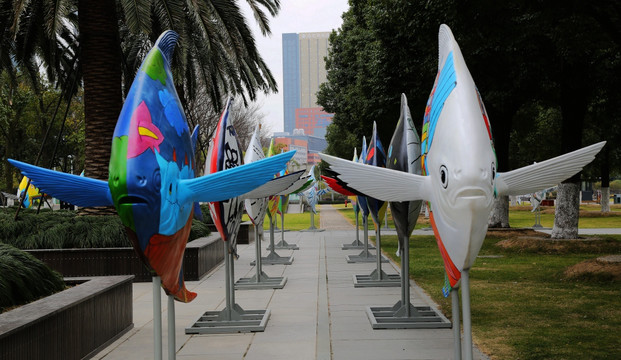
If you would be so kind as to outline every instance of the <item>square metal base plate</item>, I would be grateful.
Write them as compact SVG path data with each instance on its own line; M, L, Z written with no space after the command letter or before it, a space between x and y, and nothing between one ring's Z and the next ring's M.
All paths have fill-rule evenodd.
M271 253L266 257L261 257L261 261L263 265L291 265L294 259L293 255L288 257L286 256L281 256L275 253ZM250 261L250 265L253 266L256 264L256 260Z
M290 244L283 240L282 240L274 245L274 249L278 249L295 250L299 250L299 247L295 244ZM268 245L267 250L271 250L272 249L271 245Z
M366 312L373 329L414 329L447 328L451 328L452 324L442 313L427 306L414 306L409 304L411 313L409 317L402 316L403 311L395 311L395 306L391 307L373 306L367 307Z
M230 319L226 319L224 312L227 310L215 311L207 311L190 327L185 329L185 334L211 334L234 333L257 332L263 332L271 313L269 309L264 310L233 310L234 316ZM237 306L236 308L242 309Z
M364 243L358 240L354 240L352 243L348 244L342 244L341 250L362 250L366 247L364 247ZM374 245L369 244L367 249L375 249Z
M283 289L287 281L287 277L270 277L263 273L262 273L257 282L257 275L246 278L241 278L236 281L234 285L236 290L253 289Z
M357 255L347 255L346 257L347 263L373 263L377 261L376 255L367 252L363 251L361 254ZM387 257L382 256L381 261L383 263L387 263L388 261Z
M399 274L385 274L385 272L380 280L374 274L366 275L353 275L353 282L355 288L368 287L401 287L401 278Z

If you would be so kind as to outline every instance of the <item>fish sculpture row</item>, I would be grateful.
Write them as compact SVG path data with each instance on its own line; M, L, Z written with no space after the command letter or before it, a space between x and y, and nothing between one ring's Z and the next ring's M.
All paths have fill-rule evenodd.
M237 235L246 201L255 202L259 205L261 200L269 196L278 194L298 182L304 171L300 171L275 178L272 173L270 181L243 195L209 203L210 212L215 225L223 240L228 243L231 252L235 252ZM206 161L206 172L212 174L241 166L243 161L242 154L234 125L231 120L230 111L233 99L229 99L220 117L214 136L211 141ZM258 146L258 128L253 135L249 148L246 154L249 160L247 164L256 164L261 161L262 149ZM251 221L259 221L261 215L265 216L265 210L251 210ZM294 150L280 155L288 154L293 157Z
M293 155L293 151L246 165L233 167L216 173L196 177L195 153L198 133L198 127L190 133L182 106L174 85L170 64L178 36L174 31L166 31L158 39L143 61L128 93L116 125L112 141L108 181L62 173L38 167L14 160L8 160L21 170L42 191L62 200L81 207L114 206L138 255L153 275L160 276L165 292L179 301L188 302L195 298L196 294L187 290L183 280L182 262L196 203L224 201L249 192L271 180L274 174L282 170Z
M496 172L497 165L490 123L482 100L456 41L449 27L441 24L439 35L439 65L436 79L425 109L421 145L421 175L391 169L365 165L320 153L321 158L329 164L332 171L338 174L338 178L356 191L381 200L395 202L424 200L428 202L431 224L442 256L450 287L455 288L459 286L462 270L471 268L481 247L487 231L489 214L495 197L503 195L516 195L529 193L552 186L572 176L593 160L606 142L601 142L545 161L507 172Z

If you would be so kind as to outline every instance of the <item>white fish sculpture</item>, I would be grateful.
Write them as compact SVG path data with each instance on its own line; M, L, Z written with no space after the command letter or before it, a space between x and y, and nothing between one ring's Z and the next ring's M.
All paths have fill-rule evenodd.
M427 201L430 208L430 219L443 260L451 288L459 287L462 272L471 268L481 247L486 234L493 201L496 196L529 193L555 185L577 173L592 160L606 143L602 142L544 161L504 173L496 173L497 166L490 125L484 105L462 55L461 51L448 26L442 25L439 32L439 70L425 110L421 148L423 174L419 175L357 163L323 154L319 154L338 175L340 179L354 189L374 198L386 201Z

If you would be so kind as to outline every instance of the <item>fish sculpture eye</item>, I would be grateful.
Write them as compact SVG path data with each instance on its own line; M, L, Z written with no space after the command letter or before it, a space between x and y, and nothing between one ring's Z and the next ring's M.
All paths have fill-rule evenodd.
M446 189L448 185L448 170L446 166L444 165L443 164L440 168L440 177L443 188Z
M491 167L491 181L492 185L493 185L496 175L496 169L495 164L496 163L492 162Z

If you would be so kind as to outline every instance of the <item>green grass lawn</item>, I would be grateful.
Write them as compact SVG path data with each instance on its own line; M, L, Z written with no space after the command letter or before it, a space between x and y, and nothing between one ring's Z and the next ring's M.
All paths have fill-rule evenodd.
M297 231L310 228L310 213L306 212L307 213L298 213L296 214L286 213L284 217L285 227L286 230ZM318 213L314 215L314 221L315 227L319 228L320 218L320 213L318 210ZM264 223L264 230L269 231L269 218L266 216ZM281 218L279 214L276 214L278 228L282 227L281 226ZM247 214L243 214L242 221L249 221L249 218Z
M350 204L346 207L342 204L335 204L334 207L337 208L340 213L353 225L355 225L355 213ZM424 221L421 217L416 225L416 229L422 228L430 226L428 221ZM389 228L394 229L395 227L390 209L389 207L387 211L388 215L388 224ZM368 227L369 231L374 231L375 227L371 215L368 220L369 225ZM362 214L360 212L358 222L359 220L359 229L363 228L362 218ZM381 228L385 226L385 222L383 219L379 227Z
M599 205L581 205L579 228L621 228L621 205L611 205L611 212L607 214L601 213ZM510 208L509 217L509 223L512 228L531 228L535 223L535 214L531 212L531 206L517 206ZM554 220L554 207L544 207L541 216L541 223L543 227L553 228ZM350 205L346 209L343 204L333 205L353 224L355 224L355 214ZM429 222L421 216L416 226L416 229L425 228L430 226ZM389 208L388 213L388 223L390 228L394 228L394 224ZM374 230L374 224L369 216L369 231ZM362 218L360 215L359 222L359 228L362 228ZM384 227L384 221L380 226Z
M621 227L621 206L612 204L610 213L606 214L601 213L599 205L583 205L580 208L579 228L617 228ZM510 207L509 218L510 226L515 228L526 227L532 227L535 222L535 214L530 211L532 209L528 206ZM542 226L552 228L554 223L554 207L543 207L541 214L541 222Z
M471 303L474 341L483 351L495 359L621 359L621 347L619 337L621 330L621 283L597 276L586 277L579 280L570 280L564 273L567 268L580 262L606 254L621 254L621 236L611 237L558 251L548 251L514 248L508 250L495 245L513 232L490 232L483 245L480 255L503 255L499 258L478 258L471 271ZM439 304L446 317L451 317L451 300L442 296L441 290L444 280L444 269L435 238L431 236L413 236L411 240L410 257L410 276ZM382 250L394 259L397 246L397 236L382 236Z

